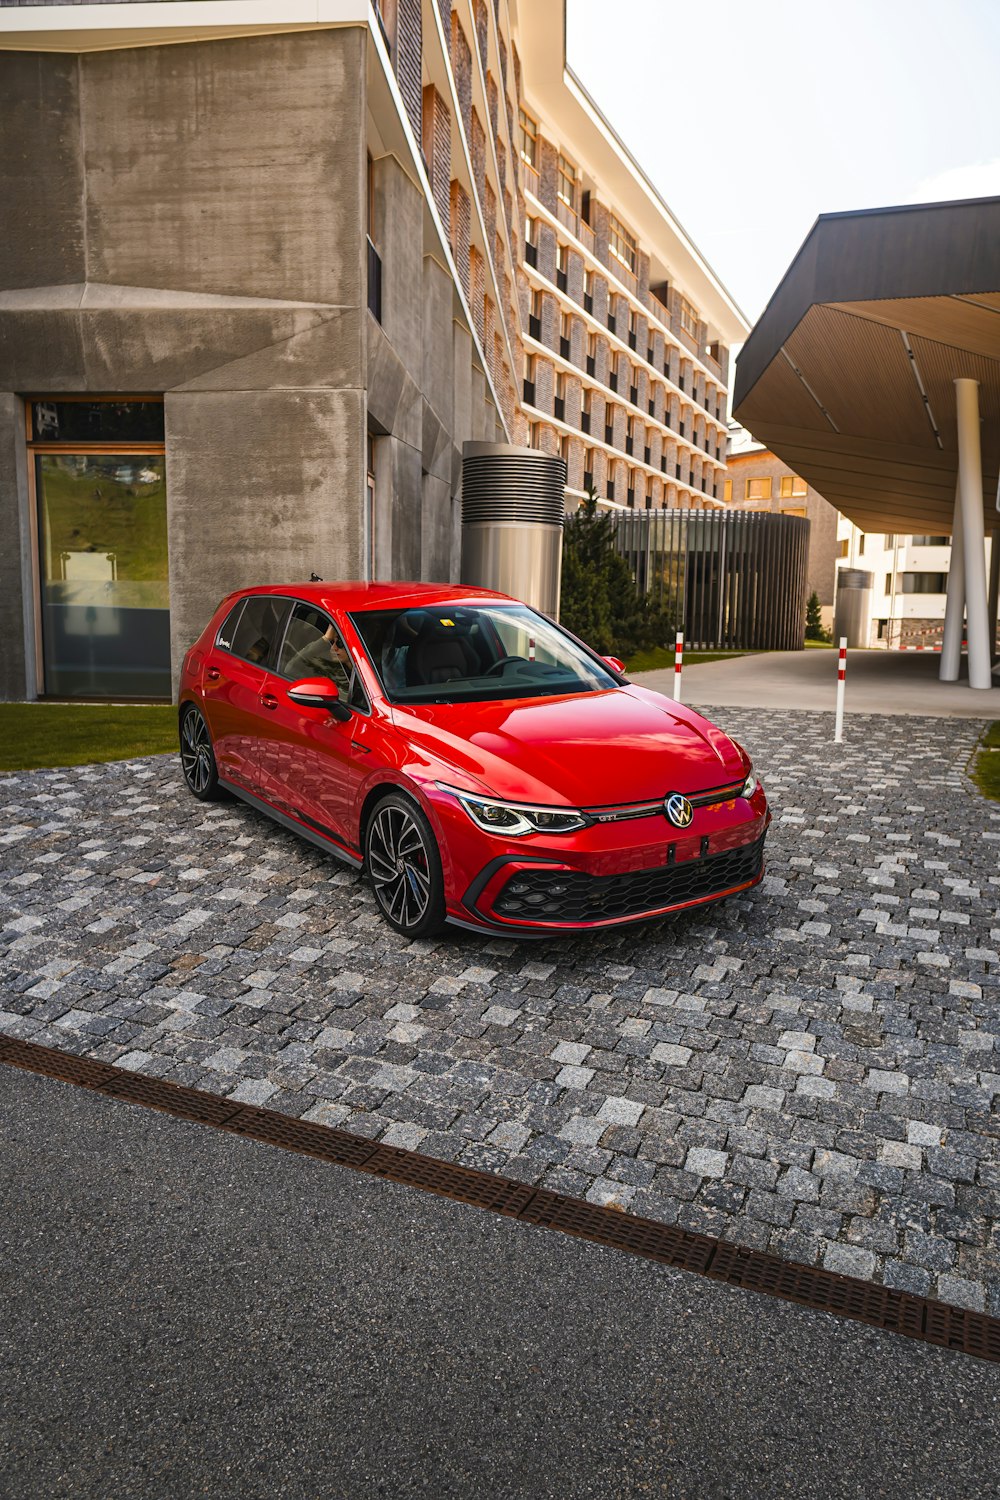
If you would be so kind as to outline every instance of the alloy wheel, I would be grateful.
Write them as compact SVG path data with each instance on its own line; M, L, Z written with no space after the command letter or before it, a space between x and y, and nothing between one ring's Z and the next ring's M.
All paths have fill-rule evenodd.
M209 789L214 769L214 757L208 728L202 715L198 709L192 707L185 715L181 726L180 747L181 764L185 779L196 796L203 797Z
M381 806L376 812L368 836L368 869L379 905L394 924L407 931L418 927L427 915L431 900L431 867L423 832L412 815L396 803Z

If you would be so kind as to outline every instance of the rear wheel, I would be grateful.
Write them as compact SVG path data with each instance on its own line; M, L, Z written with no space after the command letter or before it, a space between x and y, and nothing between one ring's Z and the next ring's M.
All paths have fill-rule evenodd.
M440 930L446 917L441 862L434 834L425 816L408 797L391 792L377 804L368 821L365 838L365 864L381 912L395 930L410 938L425 936Z
M204 801L222 800L225 796L224 789L219 785L217 765L207 724L200 710L192 703L184 708L180 724L180 754L182 770L188 790L198 799Z

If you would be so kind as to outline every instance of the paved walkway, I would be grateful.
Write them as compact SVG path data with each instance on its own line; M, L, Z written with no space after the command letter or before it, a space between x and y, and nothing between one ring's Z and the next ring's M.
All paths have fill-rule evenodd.
M828 1267L1000 1315L1000 806L985 802L963 775L979 726L945 719L858 719L846 745L833 747L822 716L719 710L716 717L751 749L775 806L766 882L749 895L659 925L525 946L463 934L408 945L381 922L366 884L239 803L206 808L186 795L172 757L0 778L0 1028L25 1037L347 1129Z
M858 1500L996 1500L1000 1423L997 1367L661 1268L644 1261L3 1068L0 1086L0 1247L4 1304L0 1327L0 1495L26 1500L411 1500L566 1500L617 1500L656 1495L676 1500Z
M686 666L682 677L684 703L699 707L706 705L784 710L799 709L829 714L832 723L835 707L838 652L816 648L795 652L772 652ZM920 652L852 651L848 653L846 710L849 721L864 714L1000 719L1000 676L993 677L996 684L991 690L974 690L966 683L941 683L938 678L939 655ZM636 682L672 696L674 675L672 669L634 675Z

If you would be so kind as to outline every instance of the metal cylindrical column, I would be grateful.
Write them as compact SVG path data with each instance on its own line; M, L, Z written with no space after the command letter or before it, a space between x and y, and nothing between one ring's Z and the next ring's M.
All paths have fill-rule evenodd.
M957 681L960 674L965 608L965 570L960 482L957 477L953 519L953 524L939 675L940 681Z
M987 617L987 583L986 578L982 472L978 393L978 381L966 378L955 379L959 458L959 474L965 566L969 683L972 688L988 689L992 686L991 663Z
M558 616L565 500L566 466L561 458L535 450L503 444L468 442L463 448L462 582L513 595L549 615Z
M834 632L835 637L844 637L851 648L867 648L870 620L873 573L860 569L840 569L837 578Z

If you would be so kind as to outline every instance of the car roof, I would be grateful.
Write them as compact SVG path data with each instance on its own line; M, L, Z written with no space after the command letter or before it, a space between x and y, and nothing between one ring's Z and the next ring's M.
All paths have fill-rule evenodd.
M395 606L435 605L450 602L480 600L513 602L510 596L478 587L401 581L368 583L359 581L323 581L258 586L237 591L240 597L263 594L293 597L341 611L391 608Z

